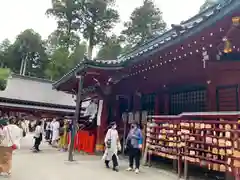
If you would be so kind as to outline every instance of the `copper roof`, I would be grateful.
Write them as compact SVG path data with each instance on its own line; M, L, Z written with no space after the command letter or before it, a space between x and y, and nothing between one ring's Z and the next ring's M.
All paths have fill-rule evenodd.
M69 94L59 91L53 89L52 86L52 82L47 80L31 77L16 75L12 75L8 80L7 87L4 91L0 91L0 99L7 99L23 101L37 103L61 106L65 106L74 107L76 104L71 94Z

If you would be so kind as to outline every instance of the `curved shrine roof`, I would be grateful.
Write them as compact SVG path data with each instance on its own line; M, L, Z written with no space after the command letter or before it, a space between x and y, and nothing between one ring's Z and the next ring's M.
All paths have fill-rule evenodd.
M226 1L221 1L216 5L196 15L188 20L183 22L179 25L172 25L172 29L157 37L138 47L137 47L130 52L126 54L121 55L115 60L88 60L86 59L80 63L73 69L69 73L65 74L62 78L52 85L56 88L62 83L70 79L71 76L81 71L86 68L92 68L108 70L121 69L134 63L144 58L145 57L155 53L161 51L166 48L181 42L194 35L200 33L204 29L211 26L211 25L220 20L230 13L240 8L240 0L224 0Z

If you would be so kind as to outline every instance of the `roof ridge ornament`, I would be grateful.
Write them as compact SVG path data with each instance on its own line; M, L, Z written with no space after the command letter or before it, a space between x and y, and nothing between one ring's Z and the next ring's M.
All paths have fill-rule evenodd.
M187 28L183 25L181 25L171 24L172 29L176 31L177 35L180 35L181 33L181 31L185 31L186 29Z

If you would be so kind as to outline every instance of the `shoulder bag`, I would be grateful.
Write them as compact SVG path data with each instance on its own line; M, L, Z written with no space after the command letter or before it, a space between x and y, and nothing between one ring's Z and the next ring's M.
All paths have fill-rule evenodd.
M8 127L7 128L8 134L11 142L12 144L11 148L13 149L11 150L16 150L17 149L17 145L13 142L11 134Z

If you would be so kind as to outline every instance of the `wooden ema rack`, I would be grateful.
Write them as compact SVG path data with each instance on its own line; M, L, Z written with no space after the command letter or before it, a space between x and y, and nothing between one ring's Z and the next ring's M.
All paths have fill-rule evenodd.
M147 123L147 132L146 139L147 149L150 162L151 155L155 155L174 160L178 162L178 175L181 176L182 170L182 162L184 162L184 178L187 179L188 175L188 163L206 167L211 170L222 172L230 173L234 176L236 180L239 180L240 158L240 126L237 115L233 116L223 116L225 119L220 118L220 116L215 116L220 120L208 120L214 117L211 116L205 116L205 118L201 117L202 120L197 119L196 114L193 118L197 120L191 120L192 116L181 116L169 117L169 116L153 118Z

